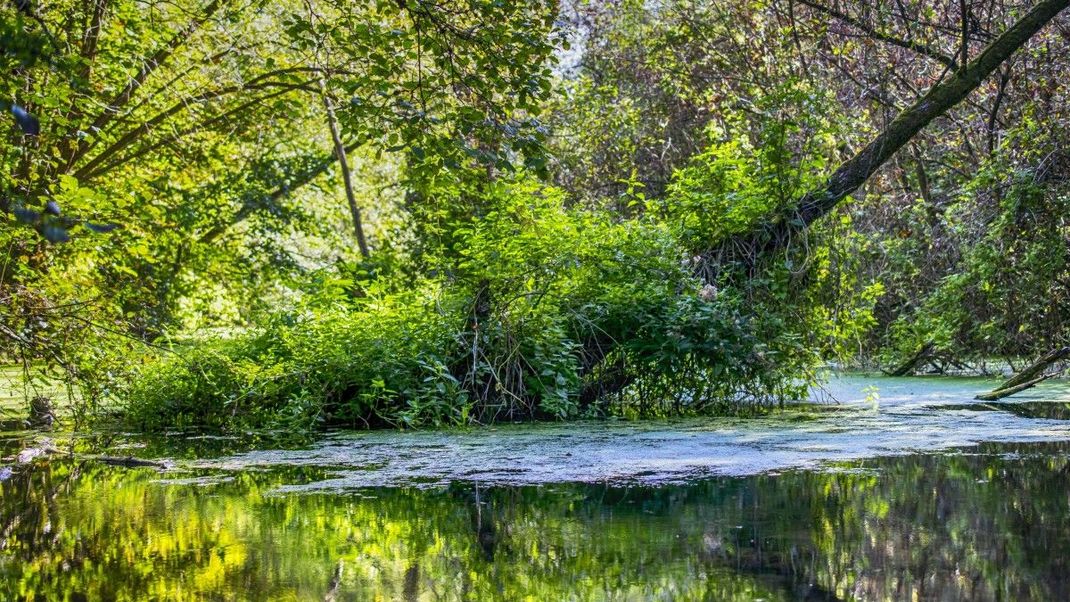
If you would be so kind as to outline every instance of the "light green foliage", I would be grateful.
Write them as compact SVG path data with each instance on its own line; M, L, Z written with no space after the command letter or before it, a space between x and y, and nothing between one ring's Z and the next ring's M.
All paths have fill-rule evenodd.
M883 289L879 280L869 278L860 270L858 250L869 242L852 232L849 213L812 228L787 244L785 253L756 258L745 250L739 257L706 257L707 250L772 221L794 219L784 211L822 180L842 128L830 119L833 100L802 83L789 81L754 102L752 112L722 115L727 128L710 127L711 145L678 171L664 198L647 203L650 210L671 227L686 247L698 255L701 270L716 272L722 289L741 296L745 314L761 325L760 345L782 348L776 362L793 361L798 375L807 375L818 358L851 358L874 324L872 310Z
M547 96L554 11L552 2L508 3L472 0L444 3L410 2L147 2L58 1L2 4L0 103L16 103L40 121L38 136L6 127L0 151L0 319L0 353L108 374L99 350L127 348L124 336L144 342L174 335L188 338L190 327L246 327L290 304L317 268L354 257L349 219L327 131L323 95L335 104L343 141L355 159L358 202L376 223L369 229L373 245L404 255L405 229L397 227L395 201L406 181L432 180L443 171L461 166L543 165L535 107Z
M1062 147L1029 102L1018 131L998 123L1007 81L997 90L982 170L955 156L936 169L924 149L908 148L855 199L807 229L793 209L910 95L877 78L897 56L871 36L842 36L827 28L828 13L774 1L586 3L398 0L228 3L63 0L3 5L0 93L15 120L0 155L0 358L57 367L80 384L88 406L118 397L128 402L132 421L154 427L193 423L231 429L253 426L465 424L498 420L725 411L801 396L823 360L858 361L913 349L931 337L949 354L1018 354L1063 341L1066 280L1065 197L1039 167ZM572 16L581 52L570 56L560 23ZM371 253L356 254L355 215L362 214ZM338 148L345 149L354 185L342 190ZM912 199L883 209L894 187ZM916 34L909 27L891 24L880 35ZM972 169L974 184L950 195Z
M567 207L564 193L521 177L486 185L478 203L487 213L451 233L457 252L435 258L439 277L399 285L400 274L321 284L301 309L276 317L269 326L228 341L202 343L142 370L125 396L131 400L130 419L146 427L191 423L227 428L285 424L305 427L325 423L357 426L451 424L522 418L572 418L587 414L691 412L724 409L743 401L763 402L798 393L800 371L811 360L787 315L754 313L746 306L753 302L732 291L716 292L693 275L691 263L670 228L650 220L617 222L605 216Z
M441 363L451 356L454 333L459 329L462 318L457 301L430 288L398 296L388 295L364 299L359 309L336 307L285 315L256 332L218 341L199 342L163 362L152 364L135 379L133 388L127 392L129 419L136 423L214 426L268 425L302 429L330 422L356 426L389 423L461 423L467 405L462 392L451 389Z
M801 82L788 81L755 100L749 113L731 111L721 116L724 124L708 127L709 146L694 157L676 173L664 200L656 206L662 216L679 231L690 248L697 250L707 249L731 237L750 232L757 224L779 217L784 210L819 182L829 167L827 158L833 153L840 127L828 118L833 99Z
M490 179L480 169L454 170L423 182L405 201L412 244L401 254L387 254L325 274L309 290L297 317L275 318L271 326L218 347L211 343L179 358L148 367L129 394L137 423L157 427L185 421L227 428L292 420L295 424L422 425L611 414L635 415L727 411L803 396L823 352L840 352L869 325L874 293L832 315L822 299L860 285L844 277L818 232L811 247L749 272L735 266L710 276L702 250L776 214L820 174L831 128L820 110L801 122L788 116L787 107L828 102L800 84L790 84L760 104L766 120L736 119L733 131L710 132L716 143L678 172L666 198L647 201L641 192L630 192L640 216L623 220L611 213L572 205L568 194L524 174ZM189 391L163 393L163 383L189 383Z

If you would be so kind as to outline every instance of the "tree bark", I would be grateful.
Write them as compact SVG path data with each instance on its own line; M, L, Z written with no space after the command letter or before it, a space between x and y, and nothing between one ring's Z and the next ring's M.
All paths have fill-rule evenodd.
M900 113L891 124L864 148L834 171L823 186L806 194L790 209L789 214L778 221L760 226L743 240L726 241L730 244L744 244L746 248L763 252L782 248L790 238L791 230L805 228L827 214L846 197L858 189L902 147L931 122L962 101L1033 36L1070 4L1070 0L1043 0L1036 3L1031 10L991 43L975 58L946 80L933 86L923 97Z

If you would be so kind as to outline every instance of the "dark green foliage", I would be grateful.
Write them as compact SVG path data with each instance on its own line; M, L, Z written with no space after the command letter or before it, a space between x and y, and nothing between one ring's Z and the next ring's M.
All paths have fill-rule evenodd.
M1028 172L1004 174L995 168L979 175L970 192L1006 188L975 241L967 247L956 272L946 277L918 308L893 325L891 332L900 355L926 341L934 341L938 349L964 361L988 358L1027 358L1064 345L1070 313L1070 254L1064 222L1070 211L1070 196L1058 189L1046 189L1037 179L1037 174ZM973 199L968 195L958 209L965 210ZM969 236L973 233L961 231L968 225L960 224L960 235ZM956 220L954 207L949 220Z

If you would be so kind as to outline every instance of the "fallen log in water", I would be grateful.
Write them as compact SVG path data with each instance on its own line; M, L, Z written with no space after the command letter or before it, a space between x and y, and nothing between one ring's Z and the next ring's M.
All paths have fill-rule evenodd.
M980 394L975 397L975 399L985 401L995 401L1015 394L1021 391L1032 387L1049 378L1052 375L1045 375L1032 380L1010 387L1004 387L998 388L988 393Z
M930 358L935 347L934 343L930 341L925 344L912 356L903 362L897 367L892 370L884 370L883 372L888 376L898 377L907 375L915 370L917 366Z
M80 459L90 460L100 462L109 465L129 468L144 467L151 467L161 469L166 469L170 467L166 462L142 459L131 456L120 457L118 456L82 456Z
M1018 372L991 392L978 395L974 399L986 401L995 401L1016 394L1050 378L1054 374L1045 374L1046 370L1052 365L1070 356L1070 347L1063 347L1049 352L1032 364Z
M49 439L42 439L38 445L21 450L13 459L17 465L31 464L37 459L52 456L64 456L78 460L99 462L108 465L129 468L148 467L160 469L167 469L172 466L166 461L144 459L131 456L118 456L83 454L78 454L60 449Z

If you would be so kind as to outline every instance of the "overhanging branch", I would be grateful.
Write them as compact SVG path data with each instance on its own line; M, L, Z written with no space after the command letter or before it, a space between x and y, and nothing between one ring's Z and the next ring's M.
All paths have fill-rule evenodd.
M912 140L923 128L961 102L988 77L1070 4L1070 0L1042 0L1012 26L992 42L972 61L948 79L933 86L923 97L900 113L891 124L858 153L838 167L821 187L804 195L778 220L759 225L740 239L721 241L722 249L739 245L757 254L781 248L791 239L793 230L804 229L831 211L845 198L857 190L900 149Z

